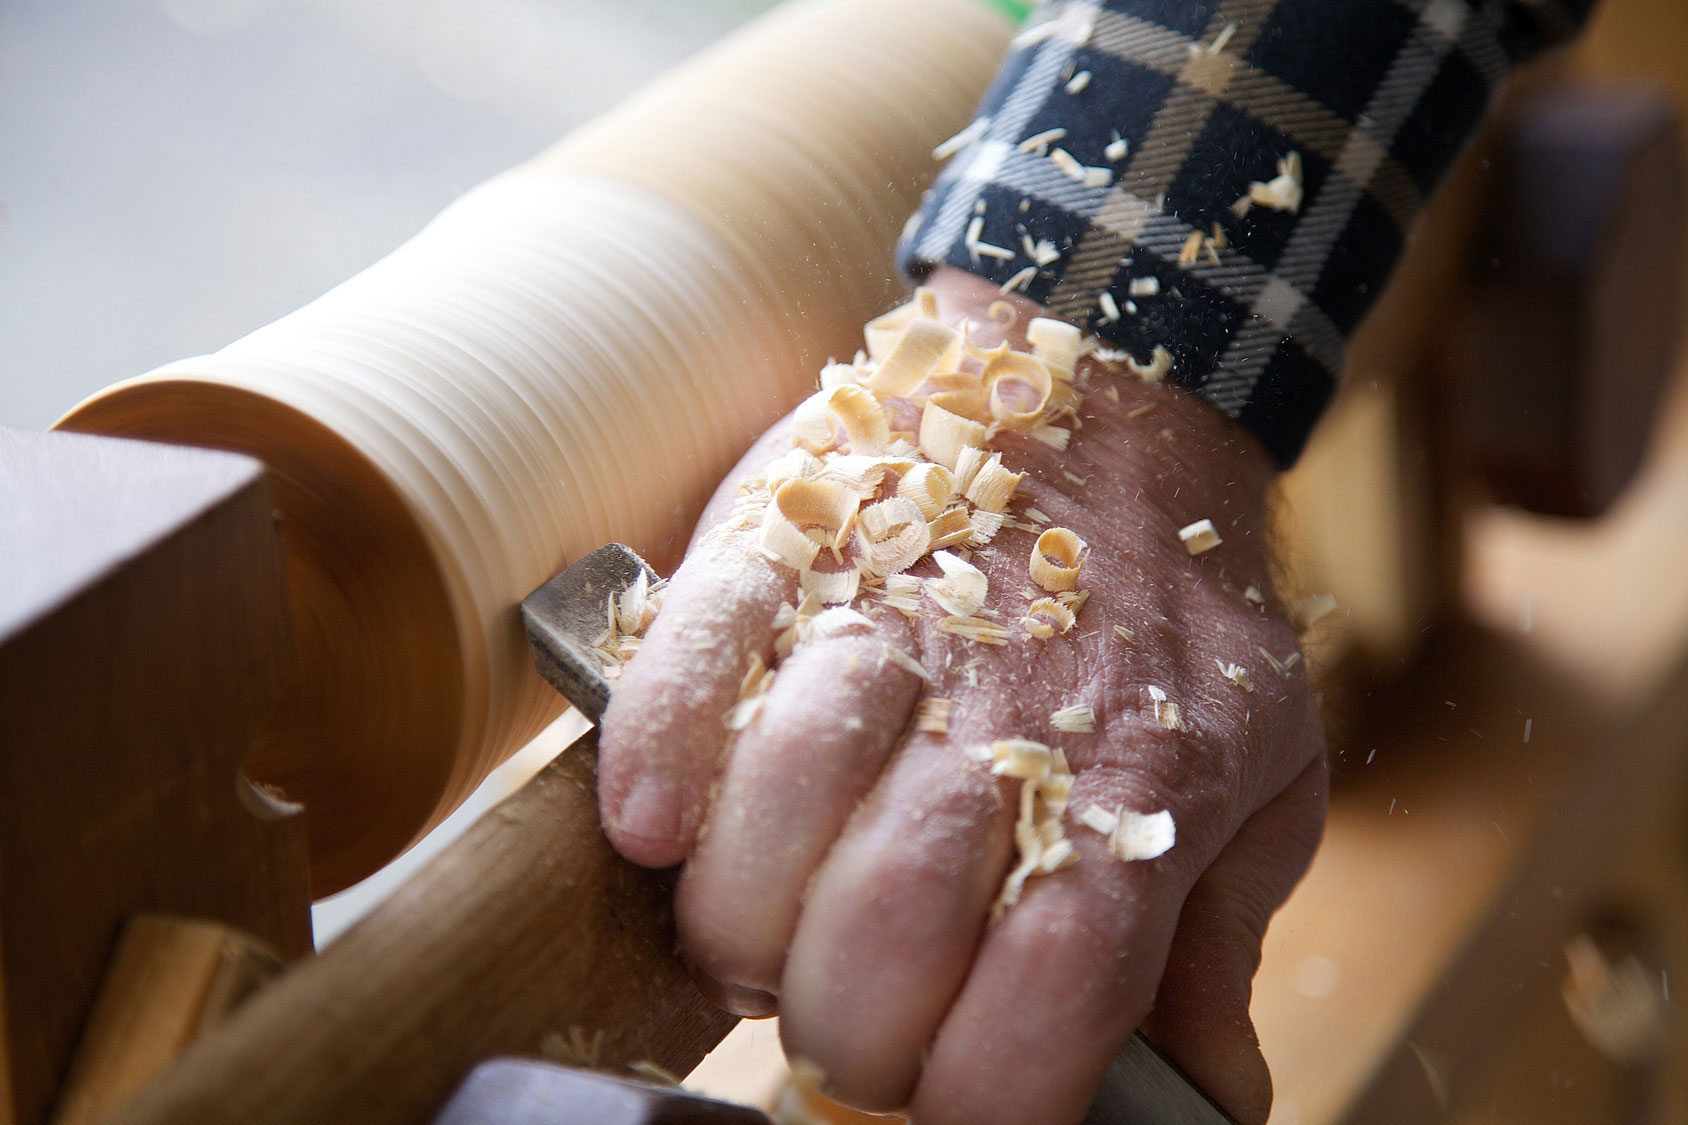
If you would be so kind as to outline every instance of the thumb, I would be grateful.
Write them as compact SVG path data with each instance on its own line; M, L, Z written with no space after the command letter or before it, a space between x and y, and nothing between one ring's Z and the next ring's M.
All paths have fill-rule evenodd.
M1325 764L1322 757L1271 802L1254 814L1202 875L1186 898L1146 1030L1150 1038L1241 1125L1265 1125L1272 1103L1272 1083L1248 1009L1268 921L1308 867L1321 835L1328 790Z

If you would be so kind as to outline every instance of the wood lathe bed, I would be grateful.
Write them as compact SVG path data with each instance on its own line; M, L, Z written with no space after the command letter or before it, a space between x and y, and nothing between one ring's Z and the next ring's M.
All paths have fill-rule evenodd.
M238 450L263 462L60 435L6 435L0 482L35 499L1 514L32 555L0 601L0 712L9 770L0 779L5 1121L429 1121L476 1062L589 1030L596 1063L612 1070L646 1059L683 1074L728 1030L674 963L664 877L621 864L597 833L588 738L490 815L323 956L310 956L307 905L387 863L443 817L561 707L533 674L513 606L565 563L610 538L671 564L705 495L749 440L803 392L826 355L850 352L862 322L897 299L886 252L931 171L930 148L963 124L1013 29L978 0L813 0L784 7L540 157L474 190L395 254L311 305L219 351L122 383L76 408L62 429ZM1448 417L1470 341L1504 339L1520 309L1573 326L1549 383L1590 395L1623 327L1588 310L1680 298L1680 224L1648 246L1597 239L1551 288L1526 268L1509 291L1466 270L1497 224L1543 187L1487 174L1477 158L1431 216L1417 253L1355 349L1349 391L1286 490L1285 565L1305 589L1332 589L1349 612L1315 641L1332 706L1340 781L1326 849L1269 937L1255 1012L1280 1091L1279 1121L1629 1120L1637 1105L1673 1121L1688 1107L1675 1045L1643 1066L1609 1063L1563 1026L1561 945L1583 931L1632 944L1662 973L1688 958L1688 918L1679 868L1677 755L1688 726L1688 585L1680 575L1684 427L1672 420L1639 482L1599 525L1563 526L1471 501L1475 480L1510 481L1492 442ZM1655 205L1680 222L1672 99L1612 95L1573 84L1574 74L1630 72L1664 40L1688 46L1688 22L1661 3L1614 0L1573 63L1549 68L1535 85L1605 109L1601 129L1570 129L1584 166L1617 170L1582 187L1590 214L1615 230ZM1581 463L1559 465L1558 495L1586 493L1598 475ZM1634 363L1664 369L1672 331L1657 346ZM1514 122L1548 118L1519 92ZM1488 152L1527 144L1501 129Z

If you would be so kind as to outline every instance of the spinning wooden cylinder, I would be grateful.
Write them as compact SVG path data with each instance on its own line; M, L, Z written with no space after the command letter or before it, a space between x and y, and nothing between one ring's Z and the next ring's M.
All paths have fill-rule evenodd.
M284 529L299 669L285 714L257 741L247 770L307 806L314 893L332 893L380 867L455 807L491 769L556 715L562 705L532 672L515 607L520 598L580 553L617 538L659 561L675 558L707 493L751 439L803 392L827 354L852 351L860 324L897 294L887 251L931 172L931 146L966 121L1004 46L1011 27L978 0L816 0L794 4L722 44L543 156L470 192L396 253L306 307L212 355L172 364L92 397L61 422L65 428L235 449L261 457L271 469Z

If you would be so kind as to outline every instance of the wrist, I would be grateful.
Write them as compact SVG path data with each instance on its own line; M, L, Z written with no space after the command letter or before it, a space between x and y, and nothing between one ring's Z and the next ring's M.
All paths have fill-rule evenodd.
M1079 436L1089 457L1140 483L1142 500L1171 521L1211 518L1224 536L1227 526L1253 543L1260 560L1254 568L1265 573L1264 539L1267 495L1278 471L1269 451L1256 436L1195 392L1174 383L1143 380L1121 363L1105 363L1088 356L1079 368L1086 387ZM1048 309L1017 293L1003 294L994 282L946 265L934 271L925 284L937 297L940 317L952 323L965 316L973 325L972 337L986 347L1004 338L1016 349L1025 349L1025 328L1033 318L1050 316ZM1015 312L1011 321L1000 314L1003 302Z

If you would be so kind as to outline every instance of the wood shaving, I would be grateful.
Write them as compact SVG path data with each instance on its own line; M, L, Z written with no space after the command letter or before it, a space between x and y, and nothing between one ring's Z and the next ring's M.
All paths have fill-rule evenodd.
M920 579L912 575L898 573L886 577L883 585L877 591L877 596L889 607L911 618L918 616L920 609L920 599L923 585Z
M1066 733L1093 733L1095 729L1095 713L1093 708L1086 704L1074 704L1059 709L1051 714L1051 723L1055 730Z
M1071 431L1063 427L1047 423L1042 423L1032 428L1031 435L1041 442L1058 450L1065 450L1070 442Z
M919 447L928 459L954 471L963 449L982 447L986 440L987 430L983 424L956 414L928 401L923 409L919 430ZM959 488L960 474L956 474Z
M1077 852L1065 838L1061 818L1074 779L1057 750L1051 757L1051 767L1048 776L1022 781L1019 811L1014 837L1020 860L1006 878L992 909L993 920L1018 901L1028 878L1053 873L1077 861Z
M990 414L999 429L1020 430L1029 428L1037 423L1050 399L1053 387L1053 376L1048 366L1037 357L1015 352L1007 352L993 360L984 370L982 377L987 388Z
M793 414L793 438L801 449L811 454L821 454L836 447L834 423L846 430L846 447L853 453L881 454L890 441L889 419L884 408L867 388L853 381L819 391L800 404Z
M1051 517L1036 507L1028 507L1024 509L1022 514L1029 520L1036 524L1043 525L1047 525L1052 522Z
M1245 198L1250 206L1245 206L1240 198L1231 208L1240 217L1247 214L1250 207L1255 205L1291 213L1298 212L1303 199L1302 161L1298 151L1292 151L1278 161L1278 175L1268 182L1251 182Z
M1339 605L1333 595L1326 593L1305 598L1298 602L1293 615L1293 622L1298 632L1304 632L1337 609Z
M1151 383L1162 382L1171 371L1173 366L1173 357L1169 350L1159 344L1153 348L1149 364L1139 363L1135 358L1128 355L1125 361L1125 366L1130 373L1142 381Z
M961 130L935 147L932 151L933 158L940 161L944 160L981 139L986 135L991 124L991 118L987 115L975 119Z
M1109 186L1113 180L1113 171L1109 168L1088 166L1084 165L1064 149L1057 147L1050 151L1049 158L1062 174L1082 185L1093 188Z
M1088 588L1064 591L1056 595L1056 601L1076 615L1081 612L1091 596L1091 590Z
M966 490L965 496L978 510L1000 514L1005 511L1019 485L1025 479L1026 473L1015 473L1003 468L1000 454L993 453L974 475Z
M1186 267L1196 264L1200 259L1202 251L1204 236L1200 230L1190 232L1181 249L1178 260L1179 267Z
M1053 527L1043 532L1039 537L1030 556L1028 572L1035 583L1051 593L1057 593L1073 589L1088 555L1088 545L1075 533L1065 527Z
M1194 556L1202 554L1221 545L1222 540L1211 520L1203 518L1187 525L1179 530L1178 534L1189 555Z
M982 571L948 551L941 550L933 553L932 557L942 572L942 577L925 580L925 593L951 617L967 618L977 614L984 604L988 591L988 579Z
M980 510L975 510L969 517L970 533L966 541L967 546L976 549L987 545L1004 526L1006 517L1003 513Z
M1022 291L1037 277L1038 267L1034 266L1027 266L1014 274L999 287L999 292L1005 294L1016 291Z
M1047 155L1049 146L1065 137L1068 133L1065 128L1055 127L1027 137L1018 144L1017 148L1020 153L1041 156Z
M656 1085L678 1089L681 1085L681 1079L659 1064L651 1060L641 1060L628 1064L627 1070L643 1081Z
M953 704L951 699L943 697L925 697L917 705L915 720L917 730L927 733L943 735L949 732L949 718Z
M1122 625L1115 624L1113 628L1114 633L1128 642L1134 641L1134 631Z
M887 661L908 671L924 681L930 681L930 675L921 663L904 651L886 642L884 646L883 655Z
M1071 483L1079 487L1085 487L1087 483L1086 478L1067 470L1062 470L1062 476Z
M935 550L960 545L970 544L975 534L975 525L965 505L957 505L946 510L929 523L929 548Z
M1093 74L1088 70L1080 70L1064 85L1065 92L1070 95L1076 95L1082 93L1089 85Z
M1049 639L1056 630L1065 635L1074 625L1076 620L1074 611L1053 598L1041 597L1032 602L1026 609L1022 622L1030 634L1039 639Z
M859 592L861 573L858 569L852 568L846 570L830 571L802 570L799 575L800 588L805 595L813 595L822 603L828 605L846 604L855 600Z
M934 319L916 317L898 334L888 353L863 385L880 395L908 396L935 371L952 368L961 351L961 335L957 330Z
M1215 662L1224 677L1245 691L1251 693L1255 690L1247 669L1235 663L1222 661L1216 658Z
M1176 826L1169 811L1164 810L1151 814L1143 814L1122 808L1112 811L1092 804L1077 816L1081 823L1099 833L1108 836L1110 852L1119 860L1129 862L1155 859L1169 851L1176 843Z
M1244 590L1244 600L1250 604L1259 607L1264 607L1266 600L1264 595L1258 587L1251 585Z
M1143 297L1153 297L1158 295L1160 291L1160 282L1158 278L1152 276L1133 278L1128 282L1128 293L1132 298Z
M752 653L748 667L739 687L738 700L723 718L723 725L730 731L736 732L744 730L753 722L775 680L776 672L767 666L759 654Z
M952 615L938 621L938 630L955 635L971 642L998 646L1007 644L1009 633L1007 626L978 616Z
M1189 728L1183 718L1179 705L1169 699L1165 690L1155 686L1148 686L1146 690L1152 702L1154 716L1158 724L1169 730L1187 732Z
M1056 376L1070 379L1072 371L1083 352L1083 333L1076 325L1046 317L1037 317L1028 322L1026 338L1033 351L1033 355L1045 362Z
M1129 144L1117 131L1112 134L1112 139L1103 151L1106 159L1117 162L1125 158L1129 152Z

